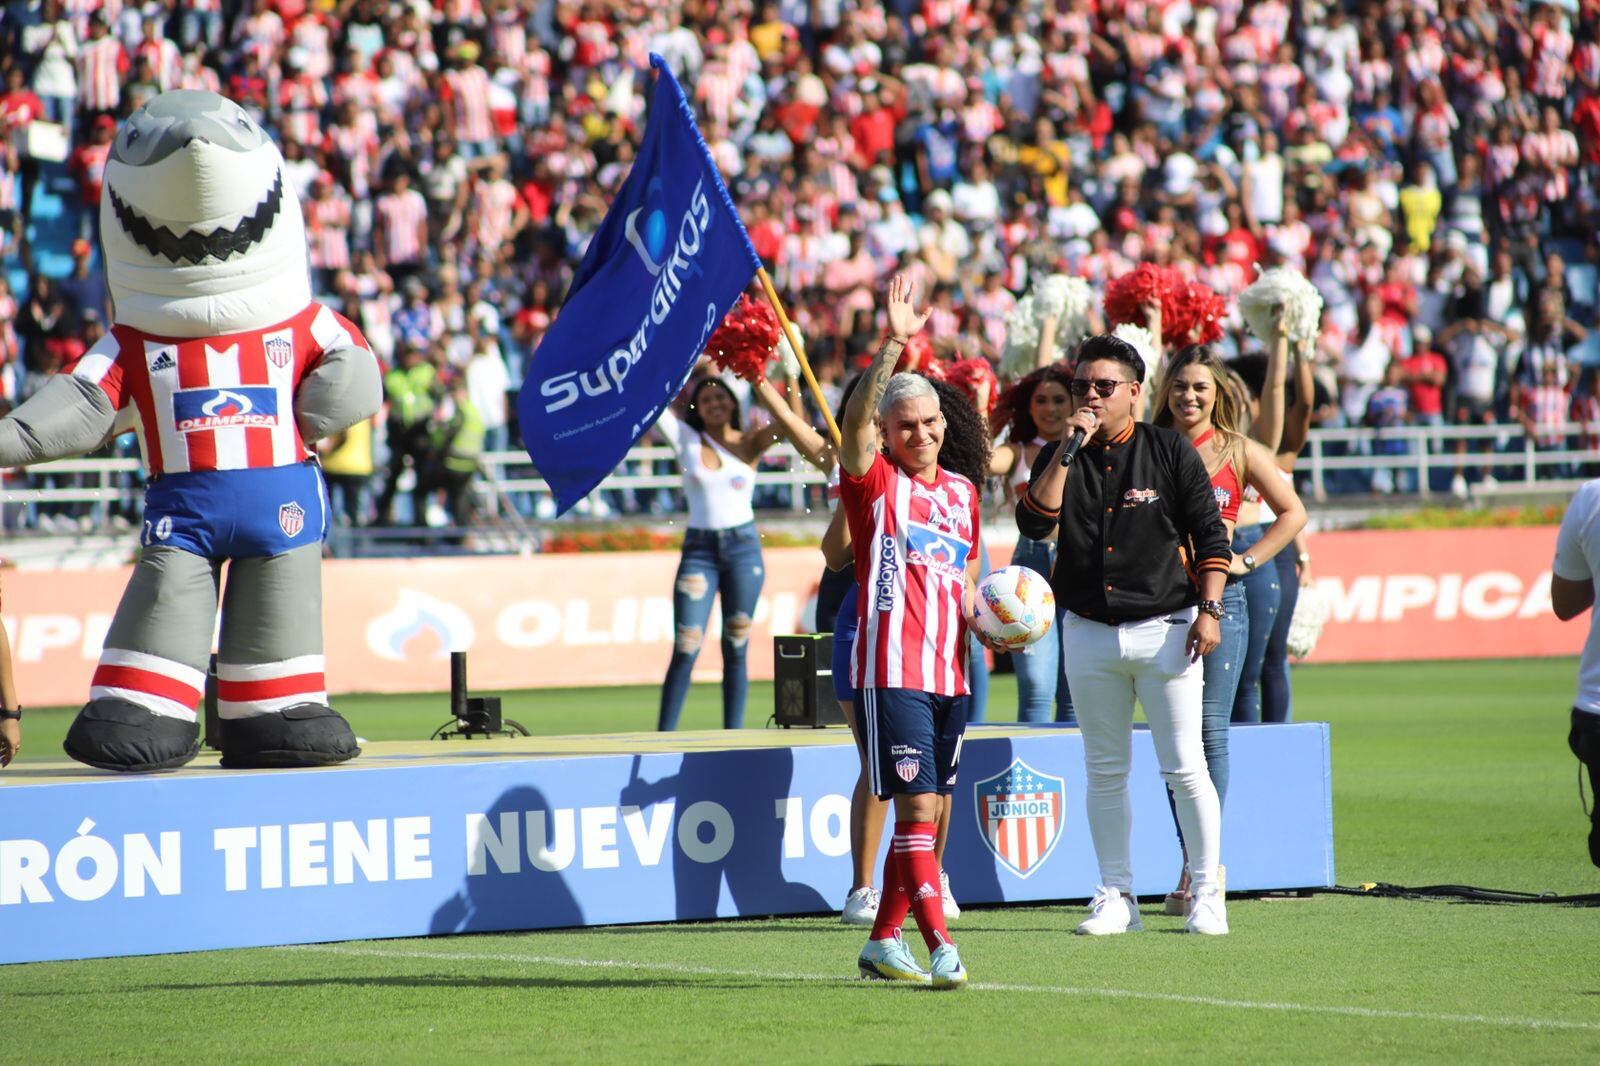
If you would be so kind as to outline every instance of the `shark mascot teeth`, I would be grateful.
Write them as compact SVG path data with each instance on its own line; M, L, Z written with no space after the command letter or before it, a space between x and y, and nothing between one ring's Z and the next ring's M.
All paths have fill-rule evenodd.
M0 467L24 465L91 451L122 429L136 431L148 472L139 560L108 632L88 698L64 741L67 754L89 765L117 771L153 771L181 767L199 751L198 721L220 598L217 689L224 767L318 766L354 758L360 752L348 723L327 705L322 636L320 558L328 518L325 486L310 446L378 411L382 396L378 363L355 325L311 298L302 215L277 148L263 129L235 103L211 92L179 91L159 95L124 121L109 153L101 209L102 239L115 319L108 335L0 423Z

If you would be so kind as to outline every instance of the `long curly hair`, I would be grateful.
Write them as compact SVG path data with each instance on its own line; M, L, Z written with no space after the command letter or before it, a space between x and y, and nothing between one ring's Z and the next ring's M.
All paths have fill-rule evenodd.
M962 389L939 380L928 379L939 397L940 407L946 422L945 433L938 457L938 466L964 477L981 489L987 476L990 453L990 444L987 425Z
M997 399L989 424L994 427L1008 426L1010 430L1009 439L1014 444L1020 445L1034 440L1039 434L1030 410L1032 397L1040 385L1048 381L1056 383L1070 393L1071 371L1065 363L1056 363L1034 370L1002 391Z
M1177 352L1163 370L1156 389L1152 422L1159 427L1176 429L1175 420L1170 404L1174 381L1181 370L1192 365L1204 368L1212 376L1214 403L1209 421L1215 429L1216 453L1233 466L1241 482L1246 478L1246 440L1237 396L1230 380L1234 376L1228 367L1209 345L1189 345Z

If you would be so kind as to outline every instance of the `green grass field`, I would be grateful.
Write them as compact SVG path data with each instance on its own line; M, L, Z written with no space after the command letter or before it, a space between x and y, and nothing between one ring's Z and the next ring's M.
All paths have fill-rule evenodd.
M1248 1062L1600 1062L1600 910L1554 906L1429 903L1325 895L1299 901L1230 900L1230 937L1178 937L1182 921L1145 906L1146 934L1101 939L1071 937L1079 906L970 909L954 927L975 984L945 995L852 981L861 934L828 918L726 922L331 945L0 967L0 1061L459 1062L486 1061L816 1062L1209 1061ZM1454 883L1556 893L1600 892L1600 872L1589 865L1565 725L1576 664L1567 660L1301 668L1296 675L1296 718L1333 722L1336 857L1339 882ZM506 711L540 734L648 729L654 722L654 689L517 693ZM448 717L442 697L351 697L340 704L361 734L373 740L423 738ZM70 712L29 713L25 758L56 758ZM697 687L684 723L706 729L718 719L715 687ZM993 707L1015 706L1010 678L995 678ZM750 718L765 718L770 686L752 686Z

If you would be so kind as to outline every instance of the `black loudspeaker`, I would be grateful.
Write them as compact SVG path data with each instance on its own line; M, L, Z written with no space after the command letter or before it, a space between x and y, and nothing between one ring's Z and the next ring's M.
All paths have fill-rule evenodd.
M221 751L221 728L218 707L217 655L213 653L210 657L205 682L203 706L203 742L206 747Z
M844 725L845 721L833 691L831 664L832 634L775 635L774 720L780 726L819 727L829 725Z

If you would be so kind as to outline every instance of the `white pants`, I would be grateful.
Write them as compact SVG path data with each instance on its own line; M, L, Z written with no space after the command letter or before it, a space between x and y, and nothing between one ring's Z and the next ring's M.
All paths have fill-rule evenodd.
M1196 612L1191 608L1120 626L1103 625L1067 611L1061 633L1065 668L1085 748L1088 820L1104 886L1133 893L1133 879L1130 861L1131 807L1128 786L1135 697L1145 712L1163 778L1173 791L1178 819L1187 845L1191 883L1197 889L1215 883L1220 844L1220 804L1208 773L1201 740L1203 663L1190 662L1184 646Z

